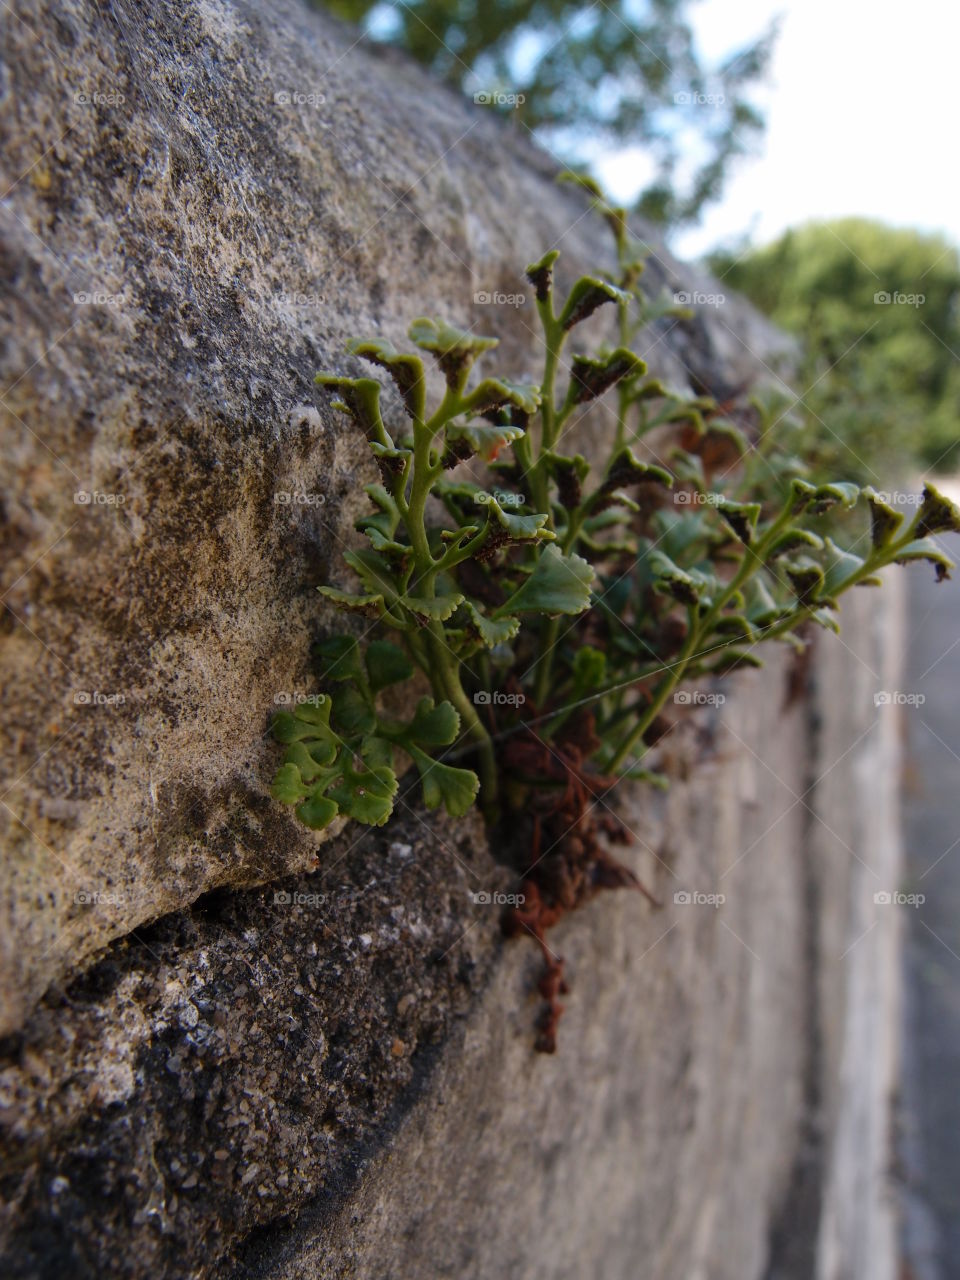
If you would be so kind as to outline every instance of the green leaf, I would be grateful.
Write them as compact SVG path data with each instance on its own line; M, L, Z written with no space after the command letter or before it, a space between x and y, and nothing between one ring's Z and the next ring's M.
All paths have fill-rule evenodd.
M860 493L859 485L849 482L836 482L822 485L816 488L809 505L812 514L820 515L838 505L845 509L849 509L855 506Z
M384 737L375 733L364 737L360 745L359 754L367 767L373 769L380 767L393 767L393 743Z
M702 600L703 584L696 576L681 569L663 551L651 550L647 557L654 580L655 589L687 605L696 605Z
M478 356L498 345L499 339L492 337L485 337L451 326L444 321L423 317L413 320L407 335L419 347L432 353L436 358L450 385L461 383L463 378Z
M271 796L278 802L291 805L299 803L307 793L307 789L303 783L297 766L293 763L286 763L281 766L275 775L271 785Z
M594 359L583 356L573 356L570 387L567 397L568 401L575 404L585 403L604 394L608 389L623 379L641 375L646 369L645 363L627 348L620 347L607 355Z
M284 755L284 765L292 765L297 768L304 783L310 783L329 773L329 766L335 760L338 748L333 740L318 739L313 741L309 747L302 740L290 743Z
M926 483L923 490L923 500L912 531L917 538L923 538L927 535L942 532L960 532L960 508L930 484Z
M365 655L365 660L371 691L375 694L385 687L408 679L413 675L414 667L402 649L389 641L381 640L372 640L368 646Z
M942 581L950 578L950 571L956 567L955 563L941 550L936 542L930 538L923 538L909 542L900 550L895 558L895 563L904 564L918 560L926 560L934 565L937 582Z
M613 460L600 491L607 493L615 489L630 487L645 481L661 484L668 488L673 487L673 478L667 470L658 466L638 460L628 447L620 451Z
M492 524L497 524L507 533L509 541L523 541L535 539L552 540L555 536L546 526L549 517L542 513L519 515L505 511L494 497L489 496L484 504L488 510L488 521Z
M763 667L763 661L750 651L731 648L723 651L718 660L705 669L710 675L719 675L746 668L759 668Z
M827 537L825 541L826 555L824 565L825 572L822 593L832 599L846 579L864 568L865 562L862 558L837 546L831 539Z
M418 747L409 744L406 748L413 759L420 773L424 803L428 809L437 809L442 803L452 817L462 817L473 805L479 790L479 779L473 771L449 766L433 759Z
M382 594L356 595L326 586L320 586L318 591L331 600L339 607L345 610L358 613L370 618L378 618L383 616L386 608Z
M558 497L561 505L568 510L572 510L579 506L582 500L582 482L590 472L590 465L582 455L576 455L572 457L561 455L547 451L544 456L557 485Z
M295 811L300 820L308 827L319 830L325 828L338 814L338 806L333 800L326 798L321 794L314 794L297 807Z
M822 567L814 561L802 558L801 560L784 562L784 570L800 602L805 605L809 605L823 596L824 578L825 577Z
M904 519L903 514L898 512L882 500L882 498L869 486L863 492L867 499L871 515L871 534L873 547L878 548L888 545L893 539Z
M469 394L463 402L466 411L475 415L481 415L511 405L529 417L536 412L540 404L540 388L534 383L519 383L501 378L488 378L481 381Z
M538 302L545 303L549 297L552 289L553 277L553 267L560 255L559 250L551 250L535 263L527 266L525 273L526 277L534 288Z
M413 719L402 731L401 741L415 743L425 747L438 747L450 745L455 739L459 730L460 718L456 710L451 703L445 701L435 706L432 698L424 697L419 702Z
M345 736L370 733L376 725L376 716L371 701L353 684L341 684L333 693L333 712L336 724Z
M734 532L741 542L748 546L752 543L762 506L758 503L738 503L724 497L717 507L718 512Z
M573 286L559 318L561 326L564 330L568 330L589 317L601 306L609 302L628 303L630 295L625 293L616 286L596 277L585 276L580 278Z
M386 822L393 810L393 798L398 788L397 778L392 769L385 766L355 770L350 764L343 768L341 779L328 789L329 795L341 812L364 824L379 826Z
M582 645L576 652L573 665L574 694L576 699L602 686L606 678L607 659L603 651L588 645Z
M443 466L448 467L474 454L489 463L496 460L500 451L506 446L523 437L525 433L523 429L514 426L474 425L456 425L447 426L445 434L446 448L443 458Z
M387 340L369 340L353 339L346 345L349 351L386 369L394 380L409 414L416 420L422 420L424 415L425 395L424 367L418 356L400 352Z
M325 679L334 681L353 680L361 683L366 679L361 661L360 648L354 636L338 635L316 643L313 651L320 659Z
M520 619L512 616L493 619L488 618L473 602L466 600L463 605L468 616L467 629L487 648L491 649L514 638L520 628Z
M405 608L418 617L442 622L451 617L464 599L463 595L459 593L428 598L424 597L405 596L401 597L401 602Z
M339 393L340 399L337 403L348 413L370 441L376 441L390 449L394 445L383 423L379 406L380 384L374 379L354 379L338 375L318 373L315 378L316 384L329 391Z
M554 545L548 545L543 550L532 573L516 592L496 613L496 617L514 613L536 611L550 615L563 614L578 614L589 608L594 572L589 563L576 555L563 555Z
M812 531L797 527L785 531L775 539L767 555L768 560L773 560L784 554L789 554L807 549L821 551L824 546L823 539Z

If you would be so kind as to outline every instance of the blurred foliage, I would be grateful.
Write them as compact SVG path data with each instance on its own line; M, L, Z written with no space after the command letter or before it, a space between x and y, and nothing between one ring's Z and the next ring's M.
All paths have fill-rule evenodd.
M715 253L709 264L722 279L749 297L761 310L803 342L804 354L798 389L812 415L810 427L820 433L819 452L824 468L873 481L911 460L936 471L955 467L960 459L960 262L956 248L942 238L858 218L809 225L788 232L766 248Z
M704 205L718 197L732 158L749 150L763 129L763 118L749 99L749 91L766 70L775 29L713 68L703 66L686 16L692 0L615 0L599 4L576 0L313 0L339 17L361 25L374 38L400 46L439 75L470 94L487 93L524 98L499 104L568 162L582 166L588 149L642 145L657 167L654 179L639 197L636 210L660 224L674 226L695 221Z

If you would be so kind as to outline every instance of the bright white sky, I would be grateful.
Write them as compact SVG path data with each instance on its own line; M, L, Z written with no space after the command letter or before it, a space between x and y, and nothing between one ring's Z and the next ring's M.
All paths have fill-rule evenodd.
M912 0L908 5L872 0L701 0L690 13L700 47L708 63L718 61L765 29L774 15L783 15L767 88L757 96L766 107L767 129L759 158L740 160L720 202L706 212L701 226L675 236L674 247L680 257L691 258L748 233L755 242L766 243L786 228L813 219L860 215L930 231L941 231L960 244L960 190L958 132L960 117L960 4L955 0ZM611 159L597 165L604 183L622 200L635 194L639 166Z

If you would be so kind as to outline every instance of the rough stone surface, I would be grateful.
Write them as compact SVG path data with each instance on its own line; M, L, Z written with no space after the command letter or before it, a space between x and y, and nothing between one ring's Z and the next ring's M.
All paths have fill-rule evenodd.
M324 847L320 871L244 892L221 890L118 943L84 976L46 998L0 1059L5 1274L15 1277L179 1277L523 1278L635 1280L639 1257L648 1280L799 1280L812 1274L881 1280L893 1274L888 1189L889 1009L894 917L871 902L875 886L897 876L888 841L878 841L877 799L895 776L895 707L874 709L871 670L883 673L890 611L865 594L846 607L845 645L826 637L814 663L814 690L791 703L792 665L787 655L727 683L728 702L692 717L669 738L670 793L628 796L621 812L636 837L627 859L666 905L655 911L637 893L609 893L550 934L573 982L555 1058L531 1052L539 960L533 945L500 940L496 911L471 900L468 890L506 888L510 881L485 848L480 829L407 810L383 832L345 831Z
M473 303L477 291L523 292L522 267L553 245L563 250L562 280L607 259L606 231L574 190L554 185L552 161L485 109L429 82L408 62L366 50L350 31L292 1L197 0L171 9L127 0L106 6L38 0L5 8L0 123L0 277L3 291L2 420L3 641L0 668L4 712L2 836L5 851L0 1030L16 1027L49 983L79 968L102 945L220 885L256 884L311 865L317 844L265 795L276 754L265 733L276 696L309 687L309 637L334 621L313 590L320 581L348 582L340 558L374 469L362 443L323 402L311 379L319 367L353 368L342 347L349 336L377 333L401 342L410 319L426 311L504 338L509 375L534 374L541 356L531 297L522 308ZM694 380L725 388L757 375L781 342L751 310L733 300L685 322L660 321L641 346L654 370L681 387ZM658 249L649 262L650 291L710 286Z
M727 704L692 714L662 747L672 791L621 796L634 868L666 904L657 911L629 892L607 895L554 931L573 983L556 1058L531 1052L539 960L532 945L502 942L496 913L467 892L509 885L476 819L456 825L418 810L411 793L382 832L347 827L319 846L266 796L276 753L264 734L277 695L309 687L309 639L333 623L312 588L335 578L372 470L363 446L314 394L317 367L351 368L342 341L369 331L400 341L411 316L428 311L500 334L514 377L534 372L539 352L530 309L473 303L476 291L520 291L523 264L556 244L568 279L606 255L603 233L576 192L553 186L553 165L515 131L292 1L90 6L70 0L5 9L0 226L4 299L3 648L4 889L9 901L0 938L2 1274L20 1278L306 1277L735 1280L886 1280L882 1205L888 1044L862 1002L888 1003L892 930L881 921L858 951L868 913L861 864L891 876L898 856L874 799L892 784L896 744L861 671L893 660L885 631L896 598L851 600L843 642L822 638L805 688L786 653L726 684ZM653 370L676 384L728 389L764 373L783 343L734 299L687 322L659 321L642 345ZM652 292L710 285L657 249L648 267ZM860 1229L879 1232L868 1270L850 1251ZM724 894L720 906L674 896Z

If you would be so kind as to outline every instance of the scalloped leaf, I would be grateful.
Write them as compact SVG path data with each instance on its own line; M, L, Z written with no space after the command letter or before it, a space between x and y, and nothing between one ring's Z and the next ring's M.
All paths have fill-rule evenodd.
M895 558L895 564L905 564L919 560L926 560L934 565L937 582L950 579L950 571L956 567L955 563L944 553L932 538L923 538L914 540L907 544L900 550Z
M589 608L595 572L589 563L577 555L563 555L554 545L548 545L543 550L532 573L515 593L495 614L496 618L522 612L541 612L549 615L566 614L578 614Z
M450 385L460 384L474 362L484 352L496 347L500 342L497 338L478 335L455 327L444 321L420 316L413 321L408 330L408 336L418 347L433 354Z
M432 758L417 746L407 745L406 749L416 765L420 774L424 804L429 809L436 809L443 805L452 817L461 817L472 807L479 790L479 778L473 771L447 765Z
M490 377L482 380L469 394L463 402L466 411L476 415L481 415L511 405L529 417L536 412L540 405L540 388L534 383L518 383L504 378Z
M569 402L576 404L584 403L599 397L621 380L642 375L646 369L646 363L625 347L619 347L608 354L595 359L583 356L574 356L571 365L571 380L567 398Z
M654 549L649 552L647 558L654 580L654 589L686 605L694 606L702 601L704 584L694 574L686 572L674 563L664 552Z
M486 462L494 462L504 447L522 438L526 434L522 428L510 425L471 425L454 424L447 427L445 433L446 447L443 458L445 468L475 454Z
M904 516L882 500L872 487L867 487L863 491L869 506L871 518L871 536L873 548L885 547L891 542L903 522Z
M559 250L550 250L538 261L526 267L525 274L535 290L537 301L543 303L547 301L552 290L553 278L553 268L560 255Z
M733 531L739 540L749 547L752 543L761 511L761 503L738 503L724 497L717 507L718 512Z
M316 643L313 647L313 651L320 659L325 679L334 681L353 680L361 683L366 679L358 643L354 636L346 635L336 635Z
M388 341L380 339L369 340L353 339L346 344L348 351L385 369L394 380L408 413L414 420L422 420L425 406L425 381L422 361L415 355L400 352Z
M381 826L387 821L393 811L393 797L398 789L398 781L393 770L385 766L357 769L348 764L343 767L339 780L327 788L329 797L341 812L366 825Z
M559 318L560 325L565 330L569 330L589 317L601 306L607 303L628 303L631 296L616 286L597 277L585 276L577 280L570 292Z
M371 691L375 694L384 688L411 678L414 672L413 665L403 649L390 641L374 639L368 644L364 657Z
M960 508L928 482L923 487L923 500L917 515L913 532L917 538L923 538L930 534L941 532L951 532L960 533Z
M308 797L304 802L298 805L295 811L299 819L307 826L313 829L319 830L324 828L330 824L339 812L336 802L318 793Z
M767 555L768 560L774 560L782 555L809 550L816 551L822 551L824 547L824 541L820 536L807 529L796 527L785 531L775 539Z
M379 402L381 386L375 379L362 378L356 379L339 375L319 373L315 376L315 383L328 391L338 393L340 398L335 404L343 409L350 415L369 441L375 441L388 448L393 448L393 442L383 423Z
M400 598L403 606L418 617L440 622L445 621L452 616L464 599L463 595L459 593L429 597L404 596Z
M479 640L488 650L508 642L515 637L521 627L520 619L510 615L493 619L486 616L473 602L466 600L463 605L468 619L466 626L468 631Z
M402 731L401 740L418 744L422 747L440 747L450 745L456 739L460 725L460 715L449 701L444 701L435 705L432 698L424 697L419 700L413 719Z
M387 610L382 593L357 595L324 585L318 588L319 592L340 608L350 612L358 613L369 618L381 618Z

